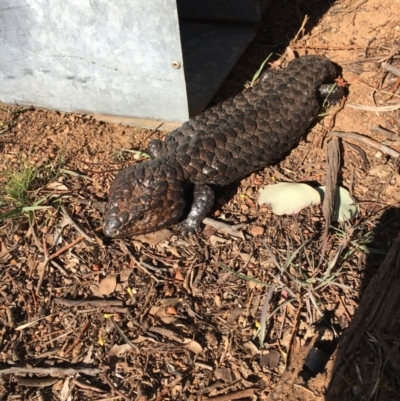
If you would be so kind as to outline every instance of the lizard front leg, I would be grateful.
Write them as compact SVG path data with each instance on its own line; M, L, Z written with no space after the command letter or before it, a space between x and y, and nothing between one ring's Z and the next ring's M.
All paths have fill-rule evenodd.
M189 235L199 231L201 222L207 215L211 209L214 203L214 191L210 186L206 185L195 185L194 190L193 203L189 214L187 217L180 225L183 233L189 234Z

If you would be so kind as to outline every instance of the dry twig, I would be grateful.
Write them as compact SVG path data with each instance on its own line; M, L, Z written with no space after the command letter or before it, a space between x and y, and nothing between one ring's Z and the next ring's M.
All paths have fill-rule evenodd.
M100 369L96 368L72 368L50 367L14 367L9 368L0 369L0 376L10 374L40 374L44 375L65 376L73 376L77 374L84 374L90 376L95 376L100 373Z
M340 46L320 45L305 44L303 45L297 45L293 46L293 48L298 49L310 49L339 50L365 50L365 46L352 45L346 46ZM373 49L378 48L375 46L369 46L368 49Z
M82 329L78 335L75 339L72 345L65 351L64 356L65 356L75 348L80 342L80 340L82 336L88 327L90 322L89 319L86 319L86 321Z
M76 379L75 379L70 382L74 384L78 387L88 390L101 393L105 393L105 391L99 388L89 384L83 382Z
M384 136L388 139L393 141L399 139L399 136L388 130L378 126L374 125L372 125L369 129L371 131L379 133L379 134Z
M103 375L103 377L106 382L110 387L113 394L115 393L119 395L121 397L126 401L131 401L131 398L127 396L123 393L118 390L114 385L111 380L107 375Z
M242 390L231 393L225 395L221 395L213 397L202 397L202 401L227 401L245 398L253 397L255 393L255 389L251 388L243 390Z
M75 222L71 217L68 212L66 208L62 205L60 205L60 207L64 216L65 217L66 217L70 224L90 243L94 243L93 239L88 236Z
M223 232L229 235L243 239L244 239L244 236L242 231L238 231L246 225L243 223L237 224L232 226L228 224L208 218L203 219L203 223Z
M376 61L381 62L387 59L387 57L384 58L380 56L376 57L372 57L366 58L350 61L335 61L340 65L345 65L363 63L372 61ZM394 59L396 59L400 58L400 56L393 56Z
M333 136L340 137L346 139L351 139L359 141L396 159L400 156L400 153L395 150L372 139L357 133L349 132L339 132L331 131L329 134Z
M384 90L375 88L368 84L358 77L359 78L355 78L356 80L370 89L371 91L380 93L385 94L389 94L391 99L393 96L400 97L400 95L398 95L394 93L396 90L396 84L393 91L393 89L389 92ZM357 105L357 107L369 107L371 106L367 106ZM361 109L364 110L364 108Z
M382 62L381 66L382 66L383 69L395 75L400 77L400 68L398 68L386 62Z
M142 270L147 274L155 281L158 283L164 280L161 280L156 277L150 272L148 271L146 267L142 265L142 263L135 258L126 245L123 241L119 241L119 245L122 251L127 255L135 262L136 266Z
M37 378L28 378L16 376L15 379L18 384L21 385L28 387L46 387L51 386L56 383L59 379L49 377Z
M85 299L73 299L55 298L53 301L54 303L65 306L72 307L80 306L85 305L90 305L94 307L119 306L123 306L123 301L118 300L106 299L97 299L93 300Z

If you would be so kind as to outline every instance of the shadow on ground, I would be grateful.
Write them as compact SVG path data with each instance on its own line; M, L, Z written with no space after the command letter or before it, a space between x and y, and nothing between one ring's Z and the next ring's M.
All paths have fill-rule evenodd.
M383 214L373 233L369 246L374 250L368 254L361 291L361 301L349 327L342 335L334 360L332 380L329 384L325 401L352 401L372 399L382 401L400 399L400 293L399 289L400 283L399 267L400 253L400 208L388 208ZM376 251L391 248L386 256Z
M306 16L308 20L305 26L305 33L309 32L328 11L335 1L331 0L318 0L303 2L301 4L296 0L285 1L279 0L272 0L267 10L261 23L255 38L249 47L240 59L237 64L212 101L211 105L227 99L230 96L235 95L242 91L246 82L251 81L255 73L266 58L272 53L269 63L275 61L284 51L299 31Z

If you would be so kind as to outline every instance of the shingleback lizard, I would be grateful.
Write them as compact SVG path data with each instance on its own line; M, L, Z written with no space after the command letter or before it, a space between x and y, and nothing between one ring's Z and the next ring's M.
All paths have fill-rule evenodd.
M108 237L119 238L155 231L178 222L185 208L185 192L193 188L193 202L188 215L181 225L183 231L189 233L198 232L201 222L209 212L215 199L212 185L225 186L254 172L279 161L297 144L319 113L322 98L329 92L331 97L337 98L342 96L343 88L337 87L332 91L327 90L325 84L333 84L339 73L334 64L327 59L317 56L304 56L291 61L285 70L271 72L256 85L231 98L208 109L169 134L164 141L152 140L147 147L151 160L125 168L117 174L110 188L104 232Z

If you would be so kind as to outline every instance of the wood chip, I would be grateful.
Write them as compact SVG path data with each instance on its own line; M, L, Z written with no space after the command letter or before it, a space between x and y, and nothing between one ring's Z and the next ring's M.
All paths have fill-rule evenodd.
M331 220L333 215L334 207L335 196L337 188L337 179L339 171L340 162L341 158L339 144L339 140L336 138L334 138L328 142L327 149L327 161L326 166L327 170L326 183L325 194L323 204L323 212L325 221L325 225L324 238L328 235L330 224L331 226Z

